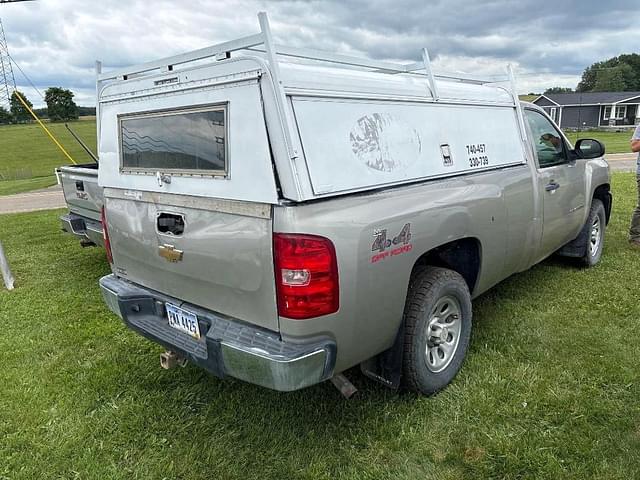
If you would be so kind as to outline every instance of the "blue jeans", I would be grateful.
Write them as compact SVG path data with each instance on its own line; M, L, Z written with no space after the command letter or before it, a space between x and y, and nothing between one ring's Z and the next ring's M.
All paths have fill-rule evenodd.
M638 188L638 202L632 216L631 225L629 235L629 241L640 242L640 174L636 176Z

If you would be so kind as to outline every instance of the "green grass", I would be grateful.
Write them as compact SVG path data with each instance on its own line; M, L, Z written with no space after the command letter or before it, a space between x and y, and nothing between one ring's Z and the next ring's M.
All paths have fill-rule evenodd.
M67 165L71 163L37 124L24 124L22 125L14 125L0 126L0 178L5 180L26 179L34 177L51 177L54 169L62 165ZM93 161L73 138L62 123L47 123L47 127L74 159L79 163L89 163ZM96 127L95 120L69 122L70 126L95 153L96 143Z
M635 177L629 173L614 175L615 206L601 265L588 271L551 259L527 272L511 277L474 302L474 330L467 362L452 385L433 399L394 393L363 378L356 369L348 373L361 392L348 402L328 383L290 394L280 394L234 380L220 381L192 366L165 372L158 367L161 348L130 331L103 306L96 281L110 271L101 249L80 249L77 241L59 231L56 212L0 216L0 238L4 243L18 283L14 292L0 291L0 379L0 479L12 479L284 479L311 478L394 479L636 479L640 460L640 304L640 251L631 251L625 238L635 198Z
M45 177L37 177L25 179L11 180L0 181L0 196L8 195L30 191L48 187L56 184L56 176L47 176Z
M24 192L46 187L55 184L54 169L62 165L67 165L72 163L55 145L38 124L0 126L0 196ZM46 123L47 127L74 159L79 164L93 162L61 123ZM95 132L96 127L95 118L69 123L70 126L94 152L97 138Z
M633 132L631 131L618 132L600 131L584 131L580 132L565 132L569 140L574 144L578 138L592 138L601 141L605 146L606 152L609 154L622 153L631 153L630 148L630 140Z

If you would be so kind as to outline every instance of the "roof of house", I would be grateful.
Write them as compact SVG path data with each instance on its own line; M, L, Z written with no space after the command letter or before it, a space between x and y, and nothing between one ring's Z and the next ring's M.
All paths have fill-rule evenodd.
M569 93L547 94L540 95L534 102L542 98L545 98L559 105L577 105L581 104L586 105L611 104L631 99L636 97L640 97L640 92L636 91L634 92L577 92Z

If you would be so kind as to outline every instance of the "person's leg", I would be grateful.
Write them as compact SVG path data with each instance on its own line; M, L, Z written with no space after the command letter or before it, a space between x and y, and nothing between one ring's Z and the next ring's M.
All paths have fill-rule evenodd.
M633 213L629 235L629 241L640 245L640 175L637 176L638 196L638 202L636 207Z

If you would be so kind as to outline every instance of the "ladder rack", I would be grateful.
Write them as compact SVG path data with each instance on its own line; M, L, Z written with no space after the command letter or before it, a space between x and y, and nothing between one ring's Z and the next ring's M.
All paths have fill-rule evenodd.
M289 134L286 96L279 72L278 57L286 57L324 62L335 65L366 68L370 71L395 75L402 74L417 75L427 77L431 97L435 102L439 101L437 80L442 80L477 85L483 85L507 82L509 92L513 99L513 104L518 114L522 137L526 138L522 114L516 90L512 68L508 66L508 75L504 77L482 78L454 73L435 73L432 69L429 54L425 47L422 51L422 62L405 64L360 58L353 56L319 51L311 49L274 45L266 12L260 12L258 16L260 27L259 33L189 52L137 65L103 73L100 62L96 62L97 90L98 96L102 86L111 81L126 80L156 71L161 72L171 72L176 66L211 58L222 60L230 58L231 53L244 50L264 53L270 66L273 82L277 90L277 104L284 123L287 138ZM287 139L289 154L293 160L298 154L290 138Z
M405 64L362 58L354 56L333 53L304 48L297 48L273 44L266 12L260 12L258 16L261 26L260 33L181 54L137 65L98 74L98 81L125 79L156 70L165 71L172 71L176 66L209 58L220 60L230 58L232 52L246 50L265 53L268 58L286 57L324 62L338 65L368 68L376 72L394 74L408 74L426 76L430 78L430 86L434 85L436 79L479 85L506 82L510 80L509 76L484 78L456 73L437 73L432 70L427 49L422 50L423 61Z

